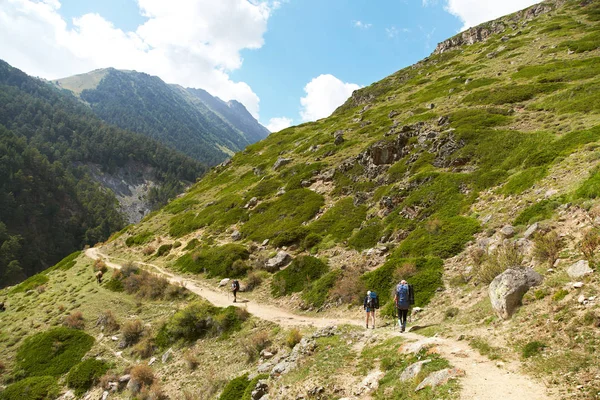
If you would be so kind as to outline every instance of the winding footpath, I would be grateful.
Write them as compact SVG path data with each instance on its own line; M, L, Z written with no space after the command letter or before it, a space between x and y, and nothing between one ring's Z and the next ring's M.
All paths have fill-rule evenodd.
M558 398L549 393L544 385L519 372L519 363L512 362L499 367L494 362L474 351L463 341L457 341L445 338L428 338L411 332L401 334L397 331L392 329L386 329L384 333L390 336L402 335L406 339L418 342L425 342L434 344L439 354L445 358L454 366L464 371L466 375L460 379L462 389L460 398L464 400L553 400ZM330 318L319 318L296 315L278 307L253 302L239 303L232 303L230 294L213 288L194 280L176 275L156 265L142 262L135 263L153 269L155 273L167 279L170 283L179 284L191 292L207 300L216 306L225 307L232 305L246 308L248 312L259 318L287 327L296 326L310 326L319 328L335 325L348 325L363 326L363 320ZM127 261L105 255L97 248L89 248L84 252L87 257L94 260L102 258L109 267L120 270L123 266L113 261ZM370 335L374 331L368 330Z

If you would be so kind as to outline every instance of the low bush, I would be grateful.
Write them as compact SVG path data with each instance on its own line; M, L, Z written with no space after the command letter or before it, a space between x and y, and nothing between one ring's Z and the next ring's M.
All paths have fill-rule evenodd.
M203 248L187 254L181 257L176 261L174 266L178 269L184 272L199 273L206 273L208 277L223 277L236 278L245 275L246 269L233 268L234 263L239 260L248 260L249 256L249 252L244 246L237 244L225 244L227 245Z
M309 232L308 228L303 226L298 226L300 227L295 227L280 233L271 241L271 245L277 248L277 247L288 246L299 243L306 237Z
M451 307L445 310L445 319L451 319L457 316L459 312L459 309L456 307Z
M164 255L169 253L173 247L173 245L171 244L163 244L165 245L161 245L156 252L156 256L159 257L164 256Z
M18 350L16 357L16 370L20 370L26 376L59 376L69 371L72 367L80 362L82 358L91 348L94 342L93 337L79 330L71 329L64 327L59 327L47 331L38 333L25 339L25 340Z
M269 375L265 374L260 374L252 379L249 383L245 390L243 395L240 400L253 400L252 393L256 386L260 380L265 380L269 378Z
M146 231L145 231L136 235L128 237L125 242L128 247L138 246L141 245L145 244L149 242L153 239L153 235L152 232Z
M481 283L488 284L497 276L509 268L521 268L523 261L523 254L516 243L508 243L498 247L493 251L486 254L482 263L480 266L473 269L474 274Z
M269 274L263 271L251 271L250 274L249 272L245 281L245 285L246 291L251 291L258 287L268 275Z
M152 385L155 379L154 372L151 367L146 364L138 364L131 369L130 374L132 380L139 385L141 391L144 387L148 387Z
M292 328L288 333L286 337L286 345L290 348L294 348L302 339L302 335L300 331L296 328Z
M183 250L186 251L190 251L196 248L200 243L200 241L199 240L194 238L195 239L190 240L184 248Z
M183 356L186 365L189 370L192 371L196 370L200 363L200 361L196 355L190 350L186 352L185 352Z
M101 271L103 274L107 272L108 270L106 263L100 258L99 258L94 261L94 266L93 264L94 271Z
M240 400L243 396L250 382L247 374L242 376L235 378L227 383L218 399L220 400Z
M134 346L132 350L132 354L142 359L146 359L151 357L154 353L156 349L156 346L153 338L149 336L145 336Z
M142 250L142 254L146 256L151 256L155 251L156 250L154 246L147 246Z
M547 347L547 345L541 342L537 341L533 341L528 343L522 348L521 354L524 359L529 358L538 354L545 348Z
M114 292L123 292L124 290L124 286L122 280L113 278L105 282L104 287L107 289Z
M139 319L126 321L123 325L121 329L123 347L127 347L132 346L138 342L142 336L144 332L144 327L143 322Z
M328 271L329 268L327 264L317 258L310 256L299 256L293 260L291 264L285 269L278 272L274 275L271 285L271 292L273 296L278 297L301 291L307 287L311 282L315 281Z
M568 294L569 293L568 291L564 289L560 289L553 295L552 299L556 302L558 302L565 298Z
M177 342L190 343L204 337L213 337L224 336L240 329L242 324L249 316L248 312L237 307L218 308L204 302L195 302L174 314L161 328L156 337L156 343L160 348L165 348Z
M111 333L119 330L120 326L116 318L111 310L106 310L99 315L96 323L96 327L100 326L105 333Z
M320 235L315 233L309 233L304 239L302 242L302 247L306 250L310 250L314 247L318 245L323 239L324 238Z
M248 362L252 362L257 359L261 351L268 347L271 343L268 332L263 330L256 333L247 339L242 341L242 351L246 354Z
M579 249L586 259L590 262L594 261L596 251L600 245L600 230L596 229L591 229L586 231L582 239L579 244Z
M548 200L543 200L523 210L517 217L514 222L514 225L526 225L551 218L555 210L561 203L560 201L546 199Z
M474 92L464 97L463 102L470 104L493 104L497 105L517 103L530 100L539 95L553 92L564 87L564 85L559 83L550 83L546 84L535 84L515 85L513 84L504 86L500 86L489 89Z
M30 290L34 290L38 287L44 285L49 282L49 278L43 273L39 273L28 278L24 281L18 285L13 288L10 293L13 294L26 292Z
M46 274L50 272L55 270L59 270L66 271L70 269L76 264L76 260L79 256L81 253L81 251L77 251L73 253L64 258L58 263L52 267L43 272L46 273Z
M83 330L85 326L85 322L82 313L79 311L73 311L72 313L67 316L65 316L63 321L63 325L69 328Z
M303 292L301 297L304 303L313 307L319 308L319 307L323 306L329 295L329 292L339 280L341 272L338 270L329 272L310 284Z
M173 244L173 248L176 248L174 249L181 247L182 245L183 244L179 241L175 241Z
M545 234L538 234L534 239L534 244L533 253L535 258L540 262L545 262L549 264L549 266L553 266L556 261L559 257L560 252L563 246L563 243L561 238L554 230Z
M336 241L341 241L346 239L351 236L354 229L359 228L366 217L367 207L363 205L355 206L354 201L352 197L348 197L338 201L333 207L328 210L318 219L309 225L309 228L312 232L325 237L329 235Z
M335 285L330 289L329 296L332 301L338 301L347 304L355 304L362 303L362 295L364 291L364 285L361 279L359 271L346 269L342 272L340 277Z
M539 166L535 167L529 168L514 175L510 178L506 184L502 187L501 192L507 195L515 194L519 194L528 189L532 187L535 182L541 179L547 175L548 170L546 166Z
M44 400L57 398L60 393L56 378L52 376L40 376L38 377L32 377L21 380L6 387L0 394L0 400Z
M66 380L68 388L74 389L76 395L80 396L93 386L99 383L100 379L109 369L109 365L102 361L91 358L85 360L78 364L70 370Z
M357 251L361 251L367 249L372 248L376 246L382 236L383 228L380 223L371 223L353 234L348 241L348 245L352 248L356 249Z

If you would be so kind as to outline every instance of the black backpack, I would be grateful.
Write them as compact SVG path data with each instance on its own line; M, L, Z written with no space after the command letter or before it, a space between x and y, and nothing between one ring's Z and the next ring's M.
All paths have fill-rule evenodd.
M410 305L414 305L415 303L414 295L414 291L413 286L409 284L408 287L408 291L409 303Z
M232 283L232 290L236 291L239 290L240 286L238 281L236 280L235 279Z
M372 291L370 295L367 299L367 308L368 306L370 310L379 309L379 302L378 297L376 293Z

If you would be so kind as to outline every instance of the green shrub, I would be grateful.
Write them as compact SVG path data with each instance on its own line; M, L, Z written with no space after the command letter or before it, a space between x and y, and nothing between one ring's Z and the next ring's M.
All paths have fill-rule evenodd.
M443 286L442 278L443 272L443 261L438 258L401 258L396 250L384 265L373 271L364 274L361 278L364 284L365 291L368 289L377 292L380 300L380 304L382 307L391 300L393 300L393 291L396 285L401 279L405 279L413 286L415 295L415 305L421 307L427 304L431 299L439 287Z
M242 322L248 318L248 314L245 310L234 307L221 308L213 306L208 303L198 301L191 304L174 314L161 328L156 337L156 343L160 348L165 348L177 342L190 343L204 337L215 337L229 334L240 329Z
M251 380L246 388L242 397L241 396L241 400L253 400L252 397L252 392L260 380L265 380L269 378L269 375L265 374L260 374Z
M513 78L518 79L522 78L529 79L537 77L541 83L558 82L567 82L593 78L597 76L600 72L600 67L598 67L600 60L599 56L590 59L580 60L564 60L538 65L530 65L519 68L517 73L513 74Z
M534 239L534 245L533 254L536 259L541 262L547 262L549 266L553 266L558 258L563 245L561 237L554 231L552 231L542 235L538 234Z
M179 241L175 241L173 244L173 248L178 248L182 246L182 243Z
M89 335L79 330L71 329L63 327L59 327L43 332L38 333L25 339L24 343L20 347L17 352L16 365L17 370L22 370L25 376L59 376L67 372L75 365L80 362L81 358L90 350L95 340Z
M155 255L158 257L160 257L164 255L169 253L173 247L173 245L171 244L164 244L159 247Z
M550 83L546 84L538 84L514 85L501 86L479 91L473 92L465 97L463 101L468 104L493 104L497 105L517 103L533 99L537 95L553 92L564 87L564 85L559 83Z
M561 204L561 201L545 199L523 210L517 217L514 222L514 225L526 225L551 218L553 214L555 209Z
M545 110L554 111L560 114L580 112L583 113L598 113L600 105L600 82L598 81L570 87L566 90L560 92L534 105L535 108Z
M568 291L564 289L560 289L553 295L552 299L556 302L558 302L565 298L568 294L569 293Z
M199 201L189 196L184 196L184 197L171 201L170 203L163 207L162 211L173 214L178 214L186 210L199 203Z
M529 358L538 354L545 348L547 347L547 345L541 342L537 341L533 341L528 343L523 347L521 354L524 359Z
M200 244L199 240L194 238L195 239L190 240L183 250L186 251L190 251L194 249Z
M202 248L179 258L174 265L177 269L186 272L197 273L195 274L206 272L208 277L227 277L234 278L243 276L246 272L246 269L241 270L233 267L235 262L239 260L247 260L249 257L249 252L244 246L237 244L228 244L221 246Z
M129 247L137 246L145 244L153 240L153 236L152 232L146 231L145 231L133 236L131 236L126 239L126 245Z
M495 277L499 275L509 268L519 268L522 266L523 258L523 254L516 243L509 243L500 246L490 253L483 255L483 259L481 264L473 268L473 272L480 282L487 284L491 283Z
M112 278L105 283L104 286L107 289L114 292L123 292L124 290L124 286L122 280L121 280L117 278Z
M294 348L302 339L302 335L300 331L296 328L292 328L288 333L286 337L286 345L290 348Z
M302 294L302 300L309 305L317 308L323 306L328 297L329 291L340 278L340 271L330 271L309 285Z
M508 111L500 108L485 108L481 109L463 109L449 114L449 118L451 126L458 128L477 129L494 127L508 124L511 120Z
M572 40L561 43L557 48L560 49L568 49L577 53L581 53L595 50L600 48L600 32L596 31L576 40Z
M302 247L307 250L311 249L315 246L319 244L323 240L322 236L319 235L315 233L309 233L304 239L302 243Z
M235 378L227 383L223 391L219 397L219 400L238 400L243 397L247 387L249 386L250 382L246 373L245 375Z
M75 393L80 396L93 386L97 384L102 376L108 371L109 367L105 362L91 358L83 361L70 370L66 381L69 388L74 389Z
M374 222L376 223L371 223L354 233L348 242L349 246L359 251L374 247L378 243L382 236L383 228L379 222Z
M303 226L298 226L300 227L295 227L280 233L270 242L274 247L278 247L287 246L301 242L308 234L308 228Z
M532 187L535 182L541 179L547 175L548 171L547 167L543 166L529 168L512 176L508 182L503 186L501 192L506 195L515 194L519 194L528 189Z
M45 284L50 280L44 273L39 273L28 278L15 287L11 290L11 294L25 292L36 289L36 288Z
M445 310L445 319L451 319L457 316L459 312L459 309L456 307L451 307Z
M413 257L434 256L442 258L446 258L451 257L461 252L468 241L472 240L474 234L478 232L480 228L478 221L474 219L460 216L441 219L433 218L426 222L409 234L407 238L403 240L398 248L398 254L402 257Z
M328 271L329 266L317 258L310 256L299 256L293 260L291 264L285 269L278 272L273 276L273 280L271 284L271 291L273 296L278 297L301 291L310 285L311 282L315 281Z
M258 183L251 189L248 196L251 198L256 197L260 199L264 198L275 193L282 184L280 180L274 179L264 179Z
M0 400L40 400L53 399L59 396L59 388L55 377L51 376L40 376L27 378L7 386L0 394Z
M351 235L353 230L359 227L366 217L367 208L363 205L359 206L354 206L353 198L348 197L338 201L332 208L327 211L317 220L310 224L309 229L313 232L323 236L331 235L334 240L339 241L345 240Z
M595 199L600 197L600 169L596 168L591 172L589 177L579 186L575 193L576 198L591 199Z
M287 192L278 199L270 202L261 203L254 209L249 221L242 226L241 230L250 240L261 241L265 239L272 239L283 232L287 231L300 226L305 222L309 220L317 213L324 203L322 196L308 189L295 189Z

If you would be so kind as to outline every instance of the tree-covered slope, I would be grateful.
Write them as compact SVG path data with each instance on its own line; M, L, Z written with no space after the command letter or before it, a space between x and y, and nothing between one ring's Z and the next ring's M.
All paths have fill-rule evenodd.
M5 63L0 63L0 284L6 286L49 266L84 245L103 241L113 232L122 228L125 222L113 193L104 189L89 176L86 165L94 163L109 172L132 162L152 168L158 185L152 191L150 200L158 205L175 196L183 189L183 181L192 182L204 172L204 167L195 161L143 136L127 132L103 123L70 94L60 92L49 84L30 77Z
M72 91L88 104L96 115L107 122L145 135L163 143L209 165L216 165L235 152L267 136L269 132L253 118L242 105L236 102L233 107L203 91L198 91L167 84L157 77L132 71L123 71L109 68L67 78L56 81L58 86Z

